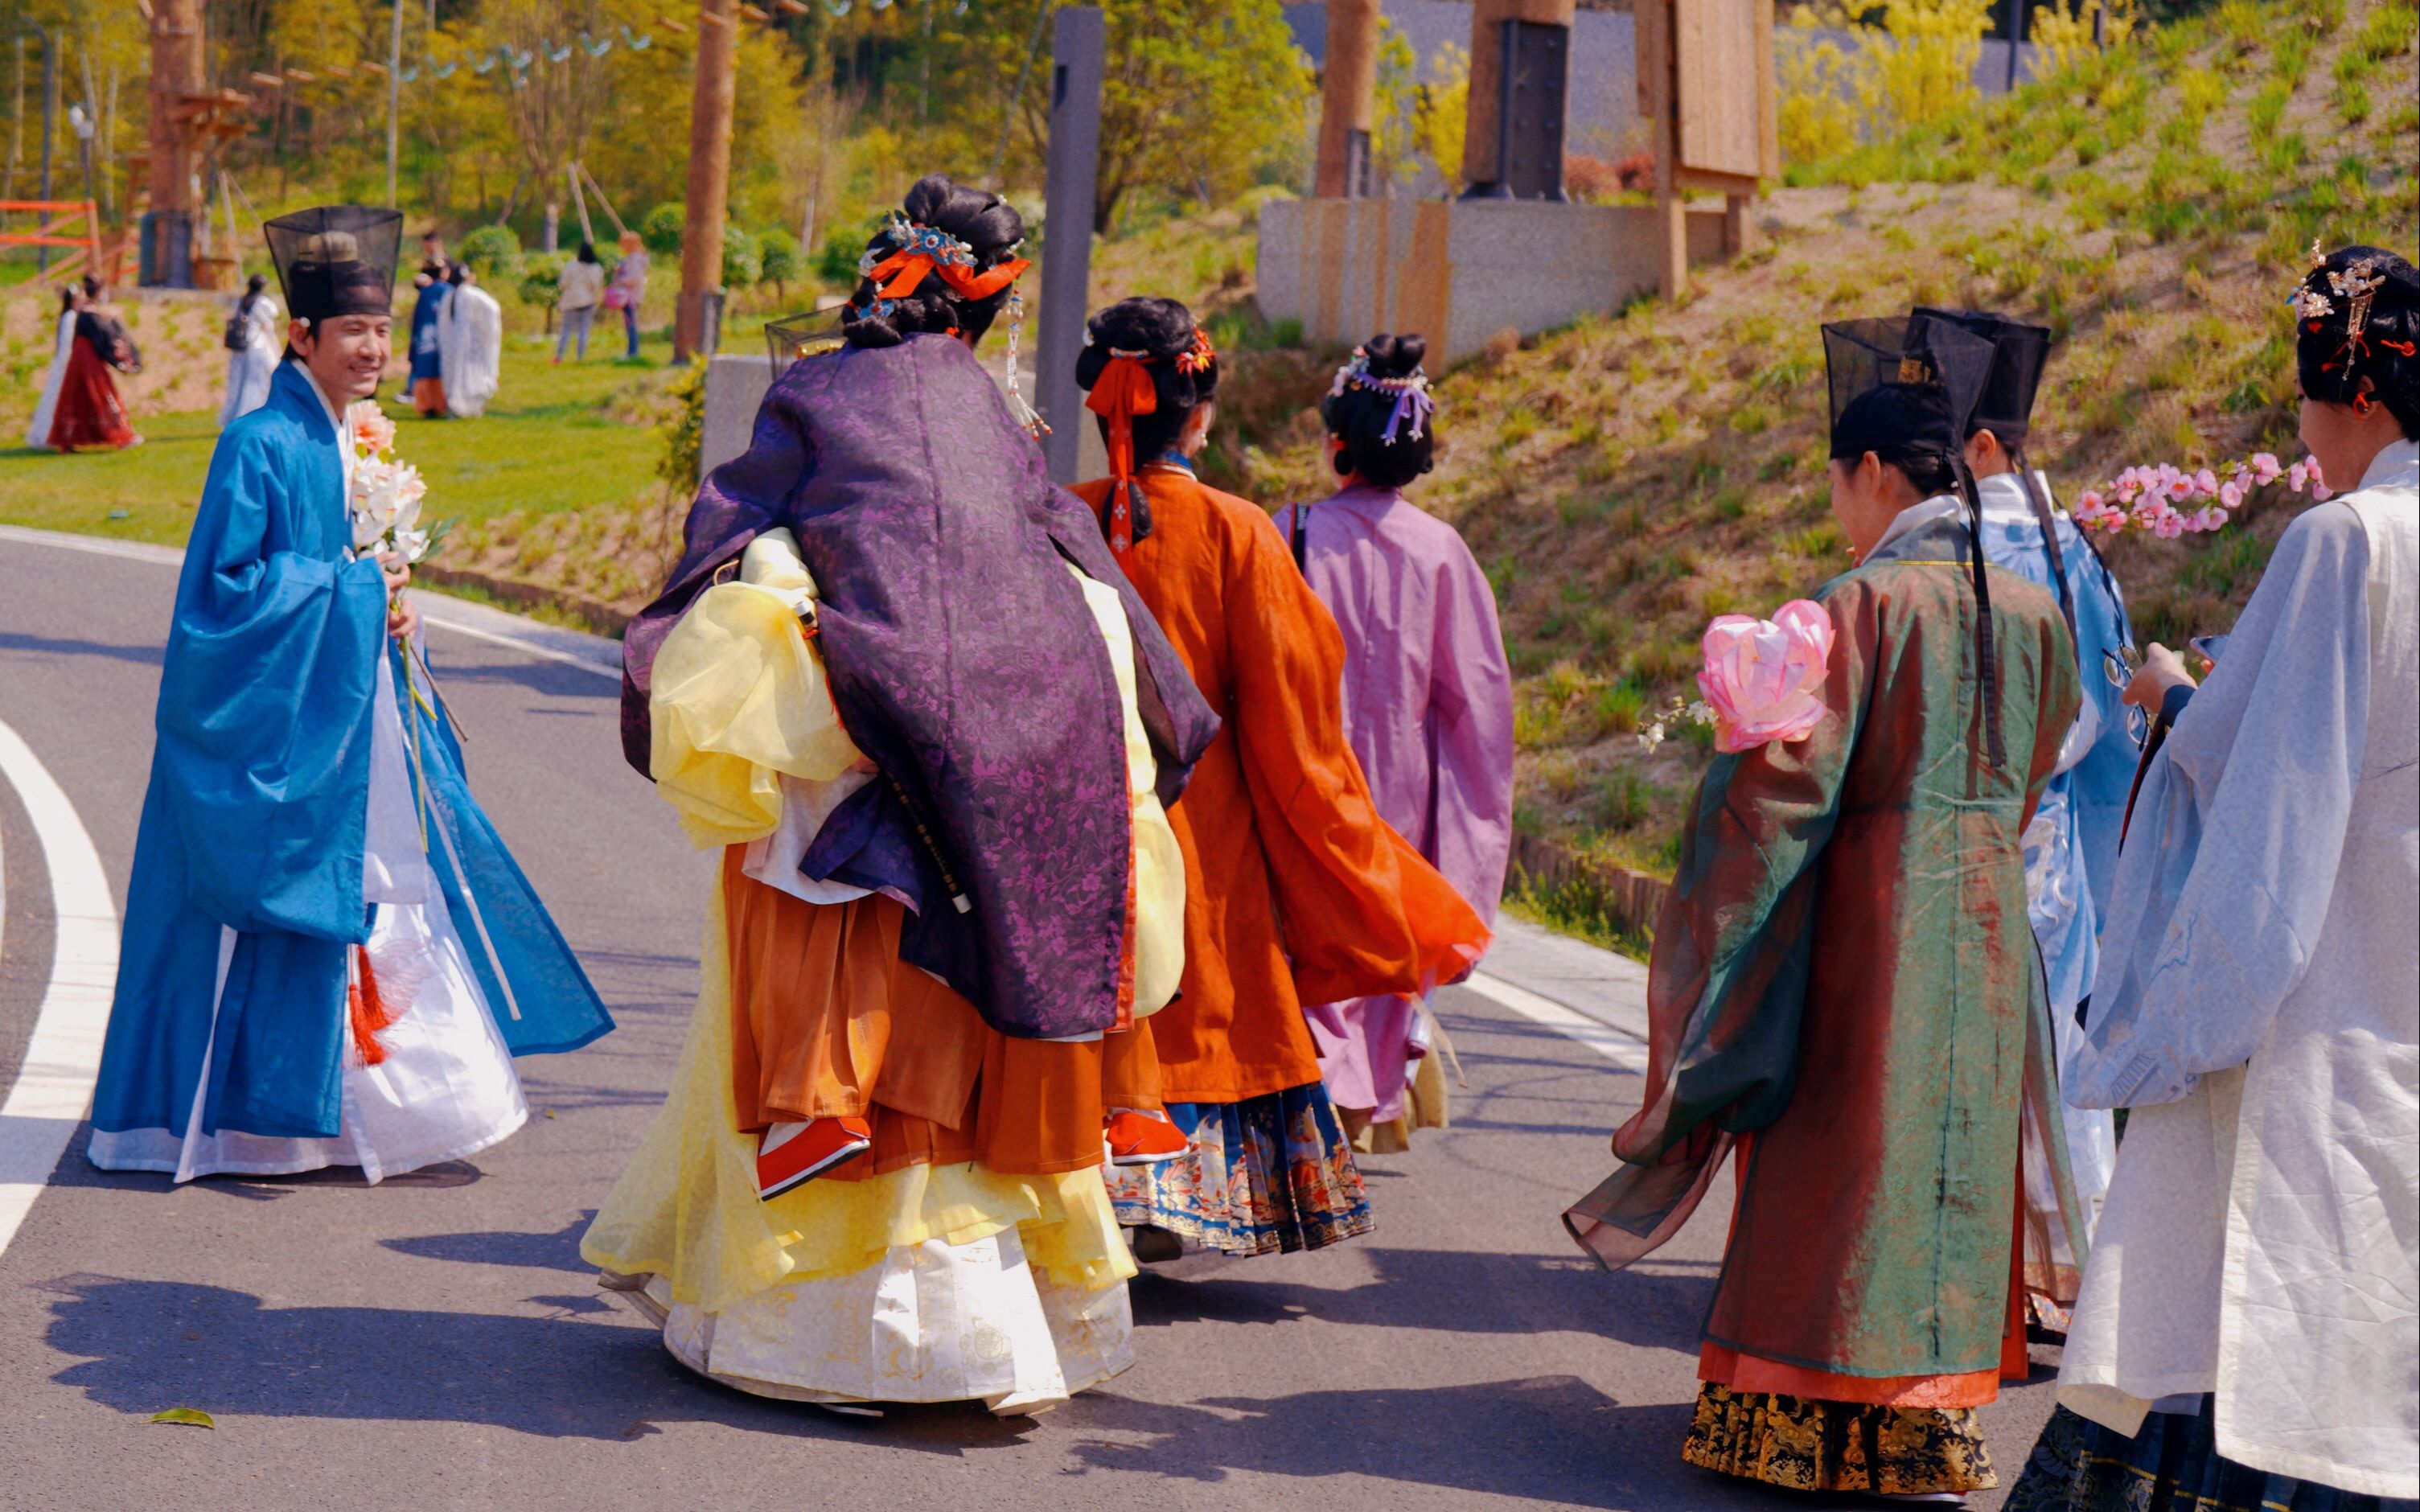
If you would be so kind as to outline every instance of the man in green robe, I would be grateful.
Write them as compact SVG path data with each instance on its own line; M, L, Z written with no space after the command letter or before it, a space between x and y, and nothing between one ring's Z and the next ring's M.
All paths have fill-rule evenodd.
M1976 564L1974 487L1958 449L1993 349L1989 340L1936 325L1912 349L1903 320L1825 328L1833 397L1832 503L1860 562L1817 593L1834 629L1819 721L1808 734L1714 759L1691 807L1673 890L1657 922L1650 987L1651 1064L1642 1108L1613 1137L1623 1168L1565 1214L1575 1238L1611 1268L1637 1260L1676 1231L1736 1144L1740 1187L1722 1274L1703 1333L1700 1400L1684 1458L1785 1487L1959 1502L1964 1491L1996 1484L1971 1410L1995 1396L2004 1359L2023 1372L2023 1331L2009 1340L2012 1274L2022 1217L2020 1109L2039 1121L2031 1150L2060 1188L2046 1004L2027 913L2020 838L2082 694L2071 644L2055 600L2020 577Z

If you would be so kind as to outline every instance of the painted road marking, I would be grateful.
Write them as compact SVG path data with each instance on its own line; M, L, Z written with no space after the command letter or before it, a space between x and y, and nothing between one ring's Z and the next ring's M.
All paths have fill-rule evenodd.
M503 628L490 628L472 622L476 619L513 620L511 614L449 598L435 590L425 591L417 598L426 624L478 640L503 646L538 659L580 668L620 683L619 650L606 641L597 657L584 657ZM0 541L10 541L146 562L173 569L182 566L183 553L178 548L0 524Z
M1461 986L1590 1048L1625 1072L1644 1075L1648 1068L1648 1047L1641 1039L1507 980L1474 972Z
M26 808L51 880L55 942L51 974L15 1083L0 1107L0 1253L5 1253L86 1114L95 1083L114 989L118 955L118 921L100 856L65 791L10 725L0 722L0 780L10 784Z

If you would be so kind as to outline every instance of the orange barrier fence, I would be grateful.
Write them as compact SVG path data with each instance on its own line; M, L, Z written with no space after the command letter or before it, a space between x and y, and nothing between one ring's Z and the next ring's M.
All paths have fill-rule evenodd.
M72 248L70 255L44 271L43 277L63 277L79 268L97 269L101 259L101 221L94 200L56 201L0 199L0 213L33 212L46 217L30 232L0 229L0 245ZM59 233L80 221L84 229L71 235Z

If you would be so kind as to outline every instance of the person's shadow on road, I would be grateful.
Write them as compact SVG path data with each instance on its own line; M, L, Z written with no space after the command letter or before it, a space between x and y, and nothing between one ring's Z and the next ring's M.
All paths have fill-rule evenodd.
M52 1377L102 1405L139 1418L173 1407L201 1408L224 1421L243 1416L480 1424L537 1436L614 1442L646 1438L667 1423L702 1422L793 1438L878 1439L884 1446L954 1455L1018 1443L1032 1431L1034 1420L943 1410L895 1411L888 1424L848 1421L799 1405L758 1398L703 1380L681 1368L644 1324L583 1320L566 1298L532 1299L559 1307L553 1317L354 1306L277 1307L229 1287L78 1274L47 1284L58 1297L45 1338L50 1348L83 1360Z

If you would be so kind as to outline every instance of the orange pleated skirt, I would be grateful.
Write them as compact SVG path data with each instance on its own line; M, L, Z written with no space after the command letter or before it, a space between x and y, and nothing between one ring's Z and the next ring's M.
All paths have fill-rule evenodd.
M905 906L879 895L838 904L812 904L745 876L742 846L726 847L722 880L731 975L734 1103L742 1130L820 1116L864 1116L873 1127L874 1149L818 1179L862 1179L912 1164L974 1161L1001 1174L1053 1174L1099 1164L1104 1118L1110 1108L1160 1108L1159 1068L1147 1019L1090 1042L1065 1043L1010 1037L985 1024L973 1005L937 978L898 958Z

